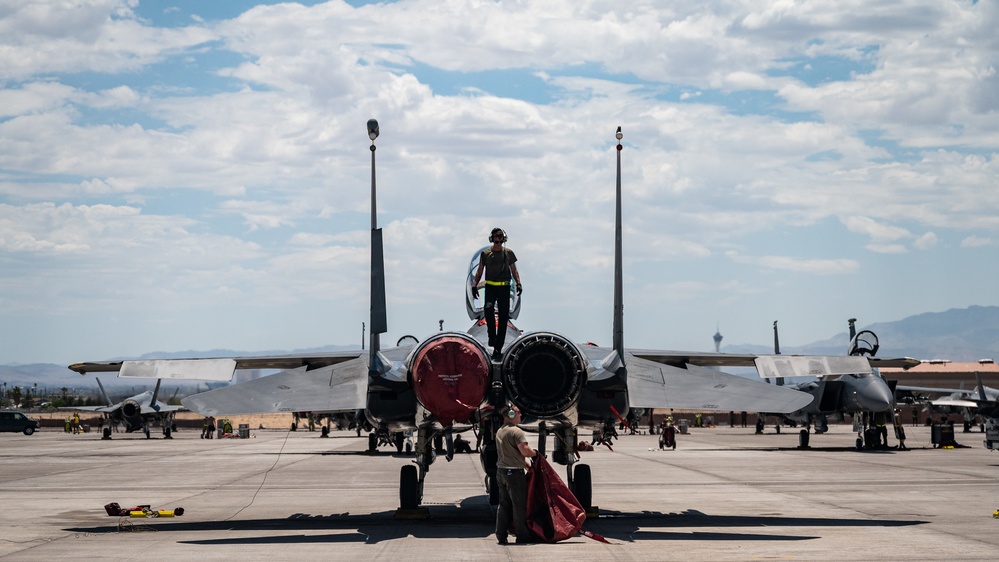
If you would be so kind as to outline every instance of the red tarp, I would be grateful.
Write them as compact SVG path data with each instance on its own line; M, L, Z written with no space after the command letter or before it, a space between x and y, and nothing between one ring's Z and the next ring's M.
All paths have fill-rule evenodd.
M536 537L544 542L553 543L572 537L579 533L586 518L585 510L551 465L542 456L537 456L527 474L527 526Z

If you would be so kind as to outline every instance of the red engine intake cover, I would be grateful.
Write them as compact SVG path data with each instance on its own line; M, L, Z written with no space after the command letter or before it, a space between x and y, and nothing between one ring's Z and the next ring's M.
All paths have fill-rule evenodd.
M490 371L490 363L484 352L472 342L455 336L443 336L424 345L414 358L411 369L414 391L421 404L445 426L453 422L464 423L468 421L484 399L488 388Z

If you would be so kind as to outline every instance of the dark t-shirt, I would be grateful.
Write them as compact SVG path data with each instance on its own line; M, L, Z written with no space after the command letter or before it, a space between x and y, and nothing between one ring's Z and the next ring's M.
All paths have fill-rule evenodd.
M480 263L484 264L485 268L485 280L490 281L510 281L512 277L510 265L516 263L517 259L513 251L505 247L500 251L493 251L491 247L483 250L480 256Z

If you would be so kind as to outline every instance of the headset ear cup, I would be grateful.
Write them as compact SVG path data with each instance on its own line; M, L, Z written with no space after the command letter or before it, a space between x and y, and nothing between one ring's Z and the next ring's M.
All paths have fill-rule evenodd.
M511 419L515 418L517 413L514 409L510 408L507 412L507 417Z

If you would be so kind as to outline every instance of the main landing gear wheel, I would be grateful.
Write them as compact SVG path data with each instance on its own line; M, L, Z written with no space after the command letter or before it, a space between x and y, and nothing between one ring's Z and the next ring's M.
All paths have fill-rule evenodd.
M494 477L485 476L485 485L488 492L488 497L489 505L495 506L499 504L499 493L497 479Z
M368 438L368 452L376 452L378 443L378 438L376 433L370 432Z
M592 507L592 484L591 473L589 465L583 464L579 464L574 467L573 489L572 491L584 509L588 509Z
M147 426L145 429L144 427L144 432L145 436L147 439L151 438L151 435L150 430Z
M418 470L417 466L413 465L406 465L401 468L400 477L400 509L415 509L419 507L420 502Z

